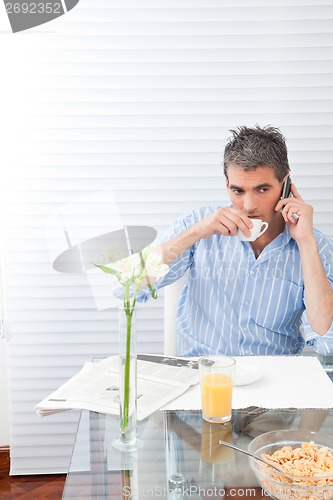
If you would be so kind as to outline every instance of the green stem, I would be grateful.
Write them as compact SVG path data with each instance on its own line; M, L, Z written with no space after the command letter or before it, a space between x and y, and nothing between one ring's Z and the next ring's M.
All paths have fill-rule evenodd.
M130 381L130 366L131 344L131 334L132 316L130 312L125 308L126 320L126 349L125 362L124 385L124 402L122 428L123 431L125 431L128 425L129 413L129 403Z
M149 276L146 273L145 277L148 287L149 288L151 292L152 298L156 299L157 297L157 293L155 289L151 284ZM143 258L142 251L139 251L140 260L143 272L145 269L145 263Z
M134 299L132 309L130 302L129 286L125 286L124 306L124 310L126 315L126 345L125 358L124 381L124 391L123 412L123 416L121 425L121 429L124 433L127 429L129 418L129 412L130 390L130 372L131 350L131 340L132 318L136 297Z

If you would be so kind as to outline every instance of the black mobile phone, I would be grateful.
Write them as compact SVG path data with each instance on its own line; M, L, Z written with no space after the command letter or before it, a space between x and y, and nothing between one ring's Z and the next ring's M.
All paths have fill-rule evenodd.
M291 196L291 184L292 182L290 176L288 176L285 181L283 185L281 196L281 199L287 198Z

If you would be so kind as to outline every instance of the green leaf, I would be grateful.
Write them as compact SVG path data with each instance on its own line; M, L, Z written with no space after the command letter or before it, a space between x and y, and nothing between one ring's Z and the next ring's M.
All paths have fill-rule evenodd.
M106 273L111 274L117 277L118 279L119 273L115 270L113 269L103 265L99 265L95 264L94 265L99 268Z

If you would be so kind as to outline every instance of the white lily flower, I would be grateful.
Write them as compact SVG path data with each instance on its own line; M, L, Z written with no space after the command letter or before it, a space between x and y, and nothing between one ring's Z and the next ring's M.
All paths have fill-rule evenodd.
M141 272L141 263L139 254L135 253L135 254L129 256L112 264L112 268L117 271L120 275L120 280L122 284L131 279L135 277L139 277Z
M152 286L149 281L149 278L159 278L165 275L169 270L168 265L164 264L162 258L162 254L156 251L152 245L148 245L142 252L138 252L116 262L109 266L98 266L105 272L115 275L122 286L127 287L134 285L136 289L135 295L142 288L144 280L147 280L148 284L152 291L152 296L156 299L156 294Z
M158 278L164 276L168 272L169 268L166 264L163 264L162 258L162 254L157 252L153 248L152 247L148 253L143 250L143 258L145 266L145 274L149 276L149 277L153 277Z

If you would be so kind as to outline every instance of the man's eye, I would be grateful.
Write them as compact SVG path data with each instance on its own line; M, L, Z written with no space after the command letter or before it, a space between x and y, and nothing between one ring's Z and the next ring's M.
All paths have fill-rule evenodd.
M259 189L259 192L264 193L268 191L268 188L263 188Z
M243 193L243 191L235 189L232 190L234 194L238 195Z

